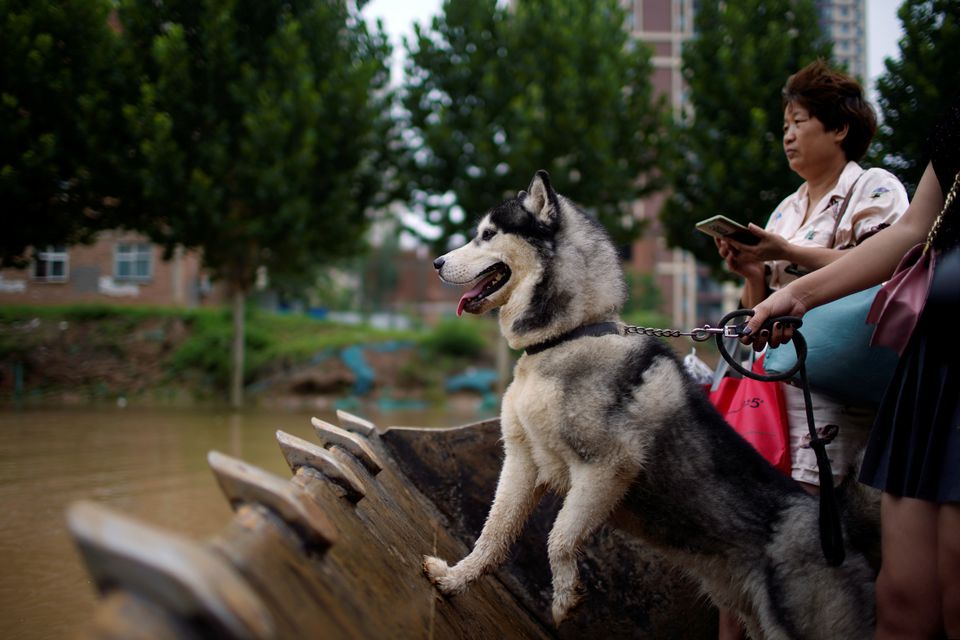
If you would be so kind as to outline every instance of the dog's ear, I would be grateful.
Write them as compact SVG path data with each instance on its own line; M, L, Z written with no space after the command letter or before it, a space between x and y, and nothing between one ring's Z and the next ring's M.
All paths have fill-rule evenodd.
M559 200L551 185L549 175L545 170L538 170L526 191L520 191L517 197L525 208L533 213L540 222L551 225L556 221L560 211Z

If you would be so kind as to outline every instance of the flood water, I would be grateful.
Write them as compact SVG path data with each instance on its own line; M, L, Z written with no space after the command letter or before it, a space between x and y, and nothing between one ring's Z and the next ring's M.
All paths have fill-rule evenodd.
M211 409L0 409L0 637L11 639L73 637L92 617L97 595L65 526L65 507L75 500L90 500L200 541L220 531L231 518L231 512L205 459L210 450L221 451L288 479L290 473L276 443L275 433L278 429L317 443L309 418L313 415L337 424L334 414L315 411L305 413L261 410L238 413ZM436 411L377 415L361 414L381 425L453 426L475 420L478 416Z

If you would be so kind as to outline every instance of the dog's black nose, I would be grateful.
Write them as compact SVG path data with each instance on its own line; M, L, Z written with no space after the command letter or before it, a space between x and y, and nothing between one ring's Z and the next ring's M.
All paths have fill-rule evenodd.
M433 261L433 265L437 270L441 269L444 264L445 260L442 257L438 258Z

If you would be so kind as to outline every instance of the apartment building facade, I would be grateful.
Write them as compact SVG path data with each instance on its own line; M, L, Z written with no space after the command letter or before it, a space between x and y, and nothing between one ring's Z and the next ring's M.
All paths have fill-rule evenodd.
M847 68L847 72L863 81L868 78L867 69L867 14L866 0L817 0L816 4L822 29L834 44L833 53L837 62Z

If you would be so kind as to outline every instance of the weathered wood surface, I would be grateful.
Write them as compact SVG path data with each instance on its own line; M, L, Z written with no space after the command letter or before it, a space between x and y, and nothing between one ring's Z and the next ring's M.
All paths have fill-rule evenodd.
M605 529L594 536L580 560L587 594L583 604L558 631L549 624L550 581L545 538L560 502L549 497L535 514L506 566L459 596L444 599L422 574L420 563L425 553L455 560L465 555L481 527L493 494L502 456L497 420L445 431L393 428L381 430L361 418L342 413L339 427L313 420L322 447L278 431L278 443L294 475L289 481L216 452L208 461L236 514L221 533L204 542L194 542L87 502L71 506L68 524L103 598L83 636L87 638L430 638L715 638L715 617L686 577L666 567L654 553L616 531Z
M604 527L585 546L579 560L586 598L556 633L560 638L617 638L674 639L717 638L715 613L689 578L663 561L659 555L620 530ZM405 475L444 513L446 529L471 542L479 536L495 491L503 456L498 419L472 425L440 430L389 428L380 437ZM549 493L535 512L514 548L507 565L497 573L501 580L545 626L550 626L551 578L546 544L547 536L563 501ZM456 561L460 556L444 558Z

